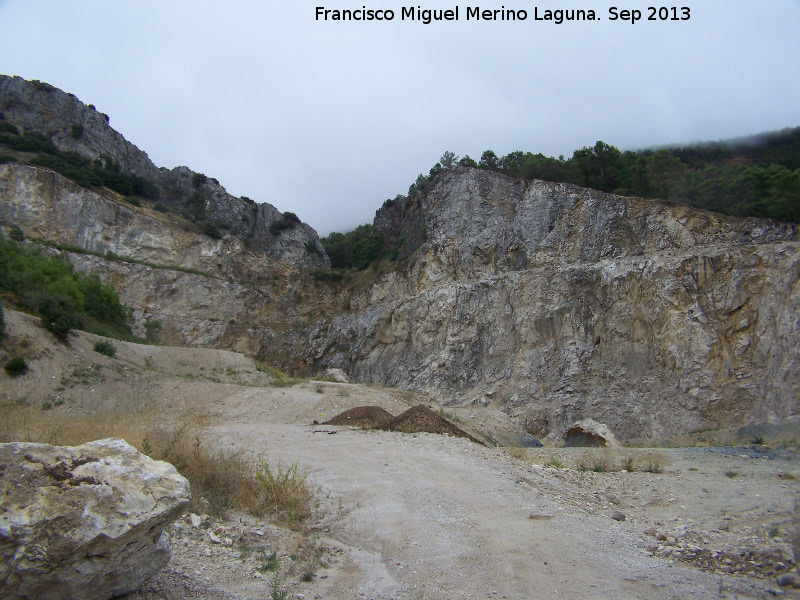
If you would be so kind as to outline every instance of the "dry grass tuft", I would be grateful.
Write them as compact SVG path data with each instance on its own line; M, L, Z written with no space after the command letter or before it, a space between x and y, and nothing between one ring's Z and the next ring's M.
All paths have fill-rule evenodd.
M657 473L662 473L667 463L667 459L663 453L657 451L653 452L648 452L642 463L642 470L646 472Z
M280 463L274 466L265 461L255 474L258 481L261 485L260 494L261 499L260 506L276 514L290 525L293 525L308 518L311 512L311 493L306 483L306 475L301 473L299 467L296 462L284 467Z
M576 466L578 471L609 472L614 471L616 466L610 451L607 449L601 452L593 450L589 450L582 455Z
M0 443L18 441L70 446L110 437L123 439L154 459L169 462L190 482L192 494L191 510L200 513L208 512L223 517L232 509L242 510L257 516L270 515L294 528L310 516L312 495L297 464L286 467L265 462L256 468L252 459L243 452L225 452L209 449L205 441L208 437L201 421L186 422L175 426L166 426L159 423L155 415L145 410L138 413L113 413L76 417L60 411L46 411L22 404L0 406Z

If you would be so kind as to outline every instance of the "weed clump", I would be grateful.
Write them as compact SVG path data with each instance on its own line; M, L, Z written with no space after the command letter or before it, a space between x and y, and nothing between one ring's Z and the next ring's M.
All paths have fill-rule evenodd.
M666 463L666 458L661 452L652 452L647 455L643 462L642 470L646 472L655 473L662 473Z
M95 352L106 356L112 358L116 355L116 348L112 342L106 340L102 340L95 343L93 348Z
M564 465L562 461L558 457L554 456L550 456L548 460L545 464L545 466L553 467L557 469L561 469Z
M4 370L10 377L17 377L24 374L28 370L28 366L25 360L22 357L16 356L8 360L4 366Z
M152 458L169 462L190 482L192 493L192 511L201 512L201 497L208 503L208 511L215 516L225 517L230 510L239 509L257 516L272 515L283 521L291 527L297 526L311 515L311 493L297 463L285 467L281 464L271 465L265 461L256 470L243 452L225 452L208 450L203 444L203 432L185 425L171 432L158 432L143 439L142 446Z

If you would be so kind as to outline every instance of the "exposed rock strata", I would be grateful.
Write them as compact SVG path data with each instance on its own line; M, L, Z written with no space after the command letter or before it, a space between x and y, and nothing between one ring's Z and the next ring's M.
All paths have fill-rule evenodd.
M0 496L2 503L0 516L0 595L10 600L33 599L39 600L80 598L84 600L105 600L134 590L168 563L170 552L170 540L164 529L187 508L190 496L188 482L168 463L153 461L121 440L106 439L74 447L56 447L39 444L14 443L0 445Z
M289 277L314 264L320 255L309 262L302 238L293 239L293 232L285 233L271 250L250 247L235 235L225 235L218 240L187 230L157 211L143 207L135 207L84 188L48 169L17 164L0 165L0 226L17 225L28 239L48 240L80 251L63 251L80 271L95 273L119 291L122 302L134 310L134 333L143 336L147 319L162 322L162 342L174 344L235 349L253 355L291 355L300 337L299 329L315 306L297 307L298 286ZM263 205L259 211L276 210ZM296 228L297 236L305 230Z
M755 219L737 219L680 206L604 194L563 184L515 180L484 171L459 169L445 174L409 213L398 236L409 259L350 302L353 312L336 316L328 327L320 323L310 334L308 359L321 366L343 368L356 379L440 392L453 403L498 403L528 425L531 434L561 436L573 422L589 417L608 424L618 435L655 437L709 427L796 419L800 394L800 247L796 226Z
M329 262L314 230L300 221L277 234L270 229L273 224L283 219L283 213L270 204L257 204L253 201L231 196L215 179L196 173L185 167L177 167L171 170L156 167L147 155L110 126L107 116L84 104L76 97L47 84L0 74L0 112L4 121L17 127L21 133L41 134L51 141L58 150L77 153L90 160L115 160L122 173L144 178L158 188L159 201L167 206L190 213L205 223L227 230L254 248L265 252L272 257L306 266L328 266ZM80 136L73 135L74 126L80 126Z

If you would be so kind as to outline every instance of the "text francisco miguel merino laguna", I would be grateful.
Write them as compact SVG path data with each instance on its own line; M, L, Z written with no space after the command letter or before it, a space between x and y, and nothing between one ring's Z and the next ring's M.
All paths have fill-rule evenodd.
M317 6L316 11L316 20L333 21L393 21L399 13L390 9L381 10L367 9L365 5L359 9L329 9ZM412 7L401 7L399 14L400 20L420 21L425 24L429 24L433 21L458 21L460 16L458 5L452 9L425 9ZM528 11L507 9L503 6L499 9L482 9L478 7L466 7L466 20L510 21L514 20L525 21L528 17ZM539 21L553 21L557 23L574 20L585 20L589 21L598 20L594 10L541 10L534 6L533 19Z

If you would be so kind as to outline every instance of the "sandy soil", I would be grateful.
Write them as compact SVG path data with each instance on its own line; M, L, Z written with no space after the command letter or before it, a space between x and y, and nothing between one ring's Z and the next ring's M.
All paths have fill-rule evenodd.
M30 317L6 311L7 328L11 334L5 353L25 351L32 370L14 381L0 374L0 399L4 404L59 402L44 412L53 419L114 413L134 404L166 423L202 415L208 443L222 450L245 450L258 460L300 464L315 491L316 509L306 529L298 533L238 514L223 522L207 518L173 524L173 557L168 567L127 600L195 598L258 599L269 598L362 599L572 598L643 599L800 597L796 589L776 584L776 577L794 568L789 540L794 502L800 491L800 465L792 448L743 447L595 450L555 448L527 449L482 446L465 439L432 434L407 434L311 424L357 406L379 406L396 415L421 401L437 409L434 399L382 387L308 381L284 388L269 387L269 378L241 355L217 351L157 348L119 343L115 360L93 353L94 337L82 334L67 348L53 344ZM516 424L491 407L466 407L455 410L467 430L495 439L514 439ZM595 465L633 461L633 472L592 472ZM662 472L642 472L647 464Z

